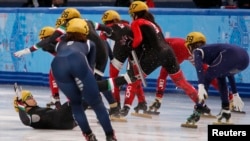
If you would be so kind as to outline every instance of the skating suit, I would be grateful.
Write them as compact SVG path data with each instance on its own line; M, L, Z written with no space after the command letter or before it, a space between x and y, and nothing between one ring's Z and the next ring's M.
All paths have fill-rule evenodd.
M196 71L197 71L198 83L200 84L204 84L206 90L208 87L211 81L215 78L217 78L219 85L219 90L222 96L222 102L228 102L228 92L226 80L226 77L234 75L242 71L248 67L249 63L249 56L247 52L242 48L238 46L234 45L218 43L219 44L213 44L205 45L200 48L194 50L193 53ZM209 65L209 66L206 72L204 74L204 70L202 67L203 62L204 63Z
M132 22L131 27L133 34L134 39L132 44L132 48L136 48L143 44L144 46L143 51L137 56L140 56L140 61L141 67L143 71L146 75L148 75L160 66L164 67L171 74L173 74L179 71L180 67L177 61L174 53L170 46L167 44L162 33L160 28L158 26L151 22L144 19L137 19Z
M20 110L19 112L19 116L22 122L26 125L32 127L36 129L73 129L76 125L74 118L73 119L71 108L67 102L65 103L64 103L60 109L43 108L38 106L32 107L27 113L24 111Z
M90 64L94 64L96 55L95 44L92 42L88 43L84 42L62 41L58 43L56 50L56 55L52 61L51 68L56 81L59 87L69 100L72 107L72 112L77 122L83 133L91 133L90 127L82 105L82 100L88 103L89 106L91 106L96 114L99 121L106 133L113 133L113 131L108 114L100 96L99 91L96 80L93 74L93 70L90 66Z

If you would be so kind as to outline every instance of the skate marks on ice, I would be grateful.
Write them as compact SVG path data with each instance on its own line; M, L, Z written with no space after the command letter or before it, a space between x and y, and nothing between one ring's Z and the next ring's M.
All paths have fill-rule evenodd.
M182 94L166 94L163 99L161 107L159 110L159 116L152 116L152 119L132 116L129 114L126 116L127 122L112 122L117 137L119 141L125 141L129 140L134 141L149 141L160 140L164 141L168 140L173 141L192 141L196 140L203 141L207 141L207 125L217 121L216 119L208 118L201 118L199 122L195 124L199 127L197 129L183 128L179 126L192 114L194 105L186 95ZM13 85L0 85L0 126L0 140L35 141L83 141L84 139L78 126L72 130L36 130L22 124L18 116L13 107L12 102L15 95L13 91ZM26 86L22 85L23 89L31 90L34 96L37 100L40 106L45 107L50 100L50 92L48 87L38 87ZM97 122L97 118L92 110L87 110L86 112L90 125L98 140L103 141L105 140L105 136L101 127ZM250 117L249 113L250 105L250 99L243 98L245 105L246 114L232 113L231 121L235 124L249 124ZM210 96L207 101L207 104L213 113L216 114L220 112L220 98ZM149 105L154 99L154 93L146 93L146 100ZM137 106L137 99L135 99L132 107ZM61 92L61 101L64 102L64 96ZM121 98L125 97L121 94Z

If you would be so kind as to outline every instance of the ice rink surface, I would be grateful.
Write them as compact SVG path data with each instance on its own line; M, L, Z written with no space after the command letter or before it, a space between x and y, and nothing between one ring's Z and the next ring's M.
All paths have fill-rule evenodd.
M111 122L115 130L118 141L196 141L207 141L207 125L211 124L217 119L209 118L203 118L197 123L198 127L197 129L184 128L180 126L182 122L185 123L186 119L193 111L193 104L187 96L183 94L165 94L160 111L161 112L159 116L153 116L152 119L137 117L130 115L134 110L132 108L128 116L126 117L128 122ZM0 85L0 141L85 141L82 135L79 127L77 127L72 130L39 130L23 125L13 107L13 97L15 96L12 85ZM23 89L27 89L31 91L41 107L45 107L46 103L50 101L50 91L48 87L27 86L24 84ZM250 124L250 98L243 98L246 114L232 113L231 121L235 124ZM89 110L86 111L92 130L97 137L98 141L105 141L105 135L100 125L98 124L93 111ZM212 110L212 114L216 115L219 113L221 105L220 97L210 96L207 101L207 105ZM149 106L154 99L154 93L146 93L146 98ZM61 92L61 101L65 103L66 99ZM137 99L135 99L132 107L137 106ZM123 101L123 91L121 97ZM107 105L105 98L104 100L105 104Z

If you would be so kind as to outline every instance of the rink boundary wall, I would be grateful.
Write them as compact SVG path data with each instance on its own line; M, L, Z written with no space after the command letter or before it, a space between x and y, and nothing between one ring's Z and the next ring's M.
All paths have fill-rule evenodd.
M153 14L160 15L201 15L210 16L217 15L224 16L222 15L231 16L249 16L250 14L250 10L246 9L198 9L178 8L150 8L150 10ZM16 13L20 12L21 13L37 13L56 14L61 14L61 12L66 8L61 7L57 8L39 8L41 7L35 8L19 8L5 7L1 7L0 9L0 13ZM94 7L76 7L81 13L88 14L102 14L106 10L112 9L117 11L121 14L128 14L128 8L126 7L116 7L104 6L98 7L92 6Z
M40 73L17 72L14 72L0 71L0 84L4 85L5 84L11 84L9 85L16 83L23 85L38 86L50 87L49 86L49 79L48 74ZM241 97L246 97L250 98L250 93L249 95L250 88L250 84L242 83L237 83L238 91L240 93ZM170 80L168 78L167 83L167 87L165 91L166 94L173 93L185 93L180 89L176 89L176 87L174 83ZM147 87L144 87L144 91L146 92L150 92L155 93L156 87L156 79L146 79L147 85ZM209 89L209 95L218 96L218 92L214 89L211 86ZM188 81L197 88L197 81ZM125 87L122 87L122 90L125 90Z
M160 15L189 15L214 16L218 15L235 16L250 16L250 10L238 9L191 9L161 8L149 9L153 14ZM0 84L12 84L16 82L23 85L42 86L48 86L48 74L44 73L36 72L38 73L30 72L16 72L0 71ZM56 14L60 14L64 8L50 9L52 8L1 8L0 13L37 13ZM128 14L128 8L118 7L77 7L79 11L85 14L91 13L92 14L102 14L106 10L111 8L118 11L121 14ZM237 83L238 89L242 97L250 97L249 90L250 92L250 83ZM144 88L145 92L155 92L156 87L156 79L149 78L147 79L148 87ZM184 93L180 89L176 89L175 85L173 84L171 80L168 80L167 88L165 92L168 93L180 93L178 92ZM209 91L210 95L218 95L217 90L216 92L212 87ZM190 81L195 87L198 82L195 81ZM153 77L156 78L158 77Z

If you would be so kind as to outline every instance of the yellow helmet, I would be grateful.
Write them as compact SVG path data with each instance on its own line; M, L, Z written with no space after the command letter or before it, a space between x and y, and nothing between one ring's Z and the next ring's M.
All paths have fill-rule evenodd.
M81 33L87 35L89 34L89 28L87 22L83 19L79 18L75 18L73 19L72 19L67 23L66 28L66 32L74 32Z
M22 90L21 93L21 98L23 102L27 100L27 98L31 97L32 95L30 91L26 90Z
M120 20L121 19L119 13L114 10L109 10L105 11L102 17L102 22L104 23L108 21L111 21L115 19Z
M48 26L43 27L40 31L39 35L39 39L42 39L52 35L54 33L55 29L55 28Z
M69 20L73 18L81 18L81 15L79 11L75 8L67 8L62 12L61 17L62 19Z
M148 11L148 7L146 3L141 1L134 1L130 4L129 11L130 14L133 13L145 10L146 11Z
M56 20L55 27L57 28L61 25L65 23L65 19L64 19L60 17Z
M200 32L191 32L187 35L186 39L185 44L186 47L190 45L191 44L198 42L202 42L206 43L206 37Z

